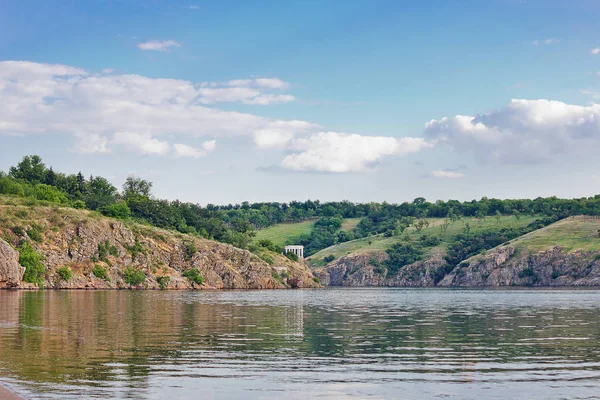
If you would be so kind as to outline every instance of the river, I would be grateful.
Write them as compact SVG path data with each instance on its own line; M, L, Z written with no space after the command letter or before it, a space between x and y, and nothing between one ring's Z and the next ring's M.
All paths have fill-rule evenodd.
M575 399L600 397L600 290L540 289L472 290L349 288L345 289L246 291L0 291L0 383L29 399L121 398L126 399L409 399Z

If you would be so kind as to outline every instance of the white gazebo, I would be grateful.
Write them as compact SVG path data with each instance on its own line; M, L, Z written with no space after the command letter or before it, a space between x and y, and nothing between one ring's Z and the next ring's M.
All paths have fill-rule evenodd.
M288 245L286 246L285 247L284 254L286 254L290 252L295 254L299 259L303 259L304 258L303 253L304 255L304 246L300 245Z

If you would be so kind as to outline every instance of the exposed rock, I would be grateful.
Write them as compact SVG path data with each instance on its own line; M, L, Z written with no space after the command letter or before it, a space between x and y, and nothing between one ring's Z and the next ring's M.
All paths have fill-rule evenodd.
M319 285L313 281L313 275L304 264L291 261L283 256L272 254L273 265L268 264L250 252L226 244L136 224L126 224L81 210L40 207L34 210L27 208L31 216L18 221L25 232L35 223L42 231L42 241L31 242L36 251L41 254L47 270L44 286L48 288L83 288L96 289L129 287L123 278L123 271L129 267L143 271L147 277L141 288L156 289L160 287L157 278L164 277L169 289L209 288L214 289L274 289L296 287L315 287ZM181 274L189 268L197 268L205 282L201 285L191 282ZM15 234L5 226L0 226L0 233L5 237L10 237L16 246L26 239ZM74 274L69 281L62 280L55 271L62 266L69 267ZM94 266L104 267L108 276L107 281L93 275ZM0 206L0 213L10 213L14 215L23 207ZM279 274L273 274L277 269L287 271L285 279L279 278ZM11 252L11 260L15 259L16 252L4 243ZM21 287L34 287L30 283Z
M20 285L25 269L19 265L19 253L11 247L8 243L1 239L0 240L0 288L12 288L17 287Z
M331 286L384 286L407 287L488 287L511 286L600 286L600 252L577 251L568 253L558 246L542 252L531 254L524 250L520 252L511 246L502 246L482 255L466 260L450 271L447 265L441 256L404 266L396 275L388 276L386 271L371 264L379 264L386 259L386 254L350 254L314 271L323 284Z

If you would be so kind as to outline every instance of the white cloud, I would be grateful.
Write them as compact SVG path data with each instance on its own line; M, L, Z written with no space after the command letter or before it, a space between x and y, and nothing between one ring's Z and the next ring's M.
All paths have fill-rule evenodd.
M142 43L138 43L137 47L142 50L161 51L165 51L173 47L182 47L179 43L173 40L151 41L153 40Z
M176 157L189 157L198 158L203 157L213 151L216 147L216 141L214 140L204 142L201 148L196 148L188 145L182 144L174 144L173 146L175 153Z
M534 46L547 45L554 44L558 42L558 39L552 38L548 38L546 39L540 40L536 40L532 41L532 43Z
M595 47L597 48L593 48L590 52L592 55L596 55L600 54L600 47Z
M198 10L202 8L201 7L197 5L191 5L187 8L194 10Z
M587 148L592 144L597 146L600 139L600 105L596 104L588 106L569 105L559 101L541 100L512 100L506 107L477 116L459 116L430 121L425 125L425 138L447 144L460 151L471 151L482 161L494 161L506 163L529 163L553 160L558 155Z
M431 172L431 176L442 179L459 179L464 177L465 175L462 173L450 170L435 170Z
M321 132L304 138L293 139L288 145L293 153L285 157L281 164L283 168L298 171L316 171L340 173L365 171L370 169L384 157L395 155L402 155L417 152L432 145L421 138L401 138L374 136L363 136L356 134L352 134L332 132Z
M145 134L134 132L116 132L113 138L113 142L124 146L127 150L135 151L142 154L157 155L165 155L170 151L170 146L168 142L159 140L153 137L149 134Z
M273 89L282 90L290 88L290 84L278 78L256 78L254 79L241 79L231 80L227 82L227 85L232 86L251 86L269 89Z
M294 97L283 94L273 94L256 87L219 87L223 84L196 84L189 81L173 79L156 79L135 75L99 74L68 66L14 61L0 61L0 134L22 135L33 134L67 134L77 138L75 149L84 153L109 152L113 146L125 146L147 154L164 154L168 143L161 144L161 137L249 137L253 139L269 131L289 138L316 130L320 126L306 121L280 120L244 113L219 110L205 105L226 101L237 101L248 104L266 104L291 101ZM129 140L131 137L149 142L144 145Z

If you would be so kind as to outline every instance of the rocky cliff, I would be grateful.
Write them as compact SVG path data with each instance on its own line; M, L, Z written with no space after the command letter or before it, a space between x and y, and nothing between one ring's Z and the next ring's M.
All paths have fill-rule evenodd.
M389 276L380 263L386 259L386 254L373 255L359 254L351 254L314 271L324 285L337 286L383 286L406 287L488 287L511 286L600 286L600 252L586 251L577 251L567 252L558 245L548 250L532 253L525 250L518 250L509 245L494 249L485 254L464 261L453 269L449 268L441 256L434 257L430 259L405 266L395 275Z
M248 251L235 248L229 245L137 224L108 219L88 211L59 208L40 207L0 206L0 287L34 288L36 285L22 281L23 269L19 266L17 249L27 240L41 257L45 271L43 279L45 288L124 288L129 286L124 280L124 271L142 271L147 279L137 287L153 289L162 286L169 289L209 288L220 289L269 289L319 286L313 279L313 275L304 264L291 261L280 255L270 253L269 264ZM183 272L194 268L198 269L204 282L200 285L183 276ZM65 267L71 271L73 275L67 279L58 272ZM94 272L105 271L105 276L95 276Z

